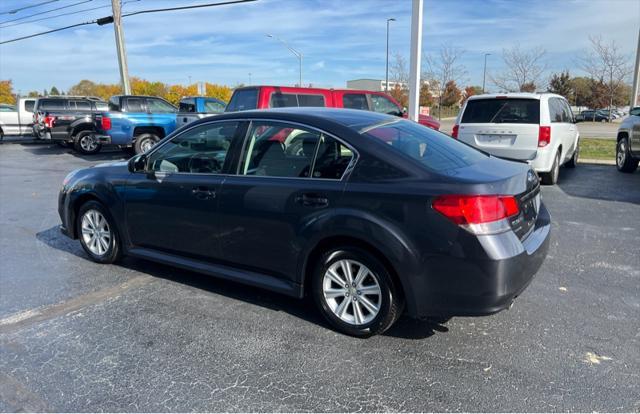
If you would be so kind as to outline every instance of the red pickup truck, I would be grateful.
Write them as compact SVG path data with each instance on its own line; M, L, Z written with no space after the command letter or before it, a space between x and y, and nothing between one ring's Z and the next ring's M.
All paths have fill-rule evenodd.
M277 86L250 86L236 89L233 94L224 112L232 112L246 110L298 106L347 108L374 111L403 117L407 117L406 110L392 97L382 92L361 90L308 88ZM440 122L432 117L420 114L418 123L439 131Z

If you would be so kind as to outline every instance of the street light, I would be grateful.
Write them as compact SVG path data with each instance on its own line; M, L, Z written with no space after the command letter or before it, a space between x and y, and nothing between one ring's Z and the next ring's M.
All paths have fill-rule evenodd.
M484 95L485 91L486 71L487 63L487 56L492 55L489 53L485 53L484 56L484 62L483 79L482 92Z
M395 18L390 18L386 20L386 66L385 87L385 93L389 92L388 91L388 83L389 61L389 23L392 21L396 21Z
M303 57L302 53L298 51L291 47L288 43L281 39L276 36L267 33L266 36L274 39L279 41L284 44L287 49L295 55L299 60L299 86L302 87L302 61Z

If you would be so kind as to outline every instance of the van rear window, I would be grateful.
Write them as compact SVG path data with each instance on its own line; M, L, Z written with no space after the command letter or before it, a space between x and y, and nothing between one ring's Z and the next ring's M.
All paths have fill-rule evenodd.
M540 101L535 99L499 98L469 100L464 111L462 118L461 123L504 123L527 124L539 124L540 120Z
M225 110L225 112L232 112L239 111L257 109L258 89L245 89L243 90L236 90L233 95L230 101Z

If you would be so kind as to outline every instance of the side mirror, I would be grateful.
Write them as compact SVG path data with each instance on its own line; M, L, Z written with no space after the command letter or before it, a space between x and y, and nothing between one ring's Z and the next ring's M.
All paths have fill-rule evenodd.
M128 162L128 168L131 173L140 172L142 172L146 170L147 156L144 154L140 154L131 158Z
M405 107L403 107L402 112L403 115L406 115L408 113L408 109Z

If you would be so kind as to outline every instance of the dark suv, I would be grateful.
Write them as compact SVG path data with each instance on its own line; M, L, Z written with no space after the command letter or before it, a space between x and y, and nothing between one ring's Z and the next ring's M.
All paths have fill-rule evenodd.
M489 314L508 308L527 286L546 257L551 219L541 200L538 178L528 165L495 158L419 124L393 116L358 110L315 108L288 108L275 110L228 113L193 122L129 161L75 171L66 177L58 199L63 233L79 240L92 261L111 264L126 254L261 287L299 298L309 297L333 327L355 336L368 336L387 330L405 310L412 317Z
M33 127L34 135L40 139L47 139L65 146L72 143L79 152L86 153L91 152L87 146L83 145L96 129L94 114L108 109L107 102L95 97L71 96L51 96L37 99L34 108L34 123Z

